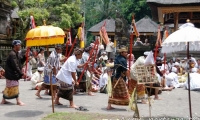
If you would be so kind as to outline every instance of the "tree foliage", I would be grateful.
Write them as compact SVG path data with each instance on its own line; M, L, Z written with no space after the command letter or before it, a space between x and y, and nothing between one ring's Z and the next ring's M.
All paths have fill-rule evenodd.
M146 16L146 15L150 17L151 17L151 11L149 6L147 5L146 0L121 0L120 9L121 7L121 12L127 21L129 21L130 24L132 17L132 13L136 14L135 15L135 17L136 21L137 21Z
M87 22L86 23L86 28L87 30L96 24L105 19L109 17L115 18L115 15L116 11L119 11L129 23L131 23L132 15L134 12L136 21L140 20L142 18L146 15L149 15L147 16L151 17L150 9L148 5L146 4L146 0L86 0L85 8L86 14L85 18ZM91 41L93 37L92 36L89 32L87 39L88 37L89 41Z
M60 27L64 29L72 28L77 25L83 22L84 19L81 13L81 8L80 10L81 2L80 0L10 0L10 2L13 7L17 7L19 8L18 15L19 15L22 22L22 26L24 26L20 28L23 32L25 35L29 28L26 26L29 26L30 22L29 19L31 14L32 15L33 15L37 26L43 25L43 20L46 20L48 25L49 24L54 25ZM20 37L24 37L24 35L23 35Z

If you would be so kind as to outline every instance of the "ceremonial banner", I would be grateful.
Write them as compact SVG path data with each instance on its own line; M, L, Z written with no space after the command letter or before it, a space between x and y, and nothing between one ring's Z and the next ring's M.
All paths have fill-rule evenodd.
M101 33L99 33L102 39L106 45L109 43L109 39L107 34L105 26L106 25L106 21L102 27L101 26L100 32Z

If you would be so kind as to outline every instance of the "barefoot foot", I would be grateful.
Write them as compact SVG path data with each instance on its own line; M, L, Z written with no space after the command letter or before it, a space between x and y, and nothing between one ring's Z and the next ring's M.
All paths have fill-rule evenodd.
M41 94L36 93L35 95L39 97L39 98L43 98L39 95Z
M96 96L91 92L89 92L88 95L91 96Z
M111 107L107 107L107 110L111 110L116 108Z
M16 103L18 104L17 105L21 106L25 106L25 103L24 103L20 101Z
M77 108L79 107L75 105L71 105L68 107L73 108Z
M63 104L57 101L55 101L54 104L57 105L63 105Z
M11 103L5 100L2 100L1 104L8 104Z

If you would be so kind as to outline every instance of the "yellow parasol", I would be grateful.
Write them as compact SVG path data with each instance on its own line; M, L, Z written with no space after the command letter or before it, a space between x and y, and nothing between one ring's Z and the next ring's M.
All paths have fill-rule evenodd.
M64 42L65 33L64 32L61 28L57 27L49 26L39 26L35 28L28 31L28 32L25 39L27 42L26 41L26 46L41 46L57 44L63 44Z
M35 28L28 31L28 32L25 39L26 41L26 46L28 47L27 52L28 54L29 50L29 47L34 46L43 46L47 45L62 44L64 43L64 39L65 35L64 31L60 28L59 27L47 26L39 26ZM52 111L54 112L53 92L52 81L52 77L50 77L51 94L52 98ZM52 76L52 71L50 75ZM27 61L26 62L27 64Z

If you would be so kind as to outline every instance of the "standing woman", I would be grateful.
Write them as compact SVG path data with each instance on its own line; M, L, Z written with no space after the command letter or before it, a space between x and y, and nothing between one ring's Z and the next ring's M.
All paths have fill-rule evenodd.
M37 58L38 62L37 63L37 67L44 67L46 65L45 60L44 52L44 48L40 48L40 50Z
M3 98L1 102L1 104L5 104L10 103L5 99L12 99L16 98L17 104L18 105L22 106L25 105L24 103L19 100L19 79L24 75L22 71L22 65L25 61L26 59L25 55L21 56L20 57L19 52L21 48L21 41L19 40L14 40L12 43L13 48L9 54L6 60L5 74L6 82L6 87L3 92Z

